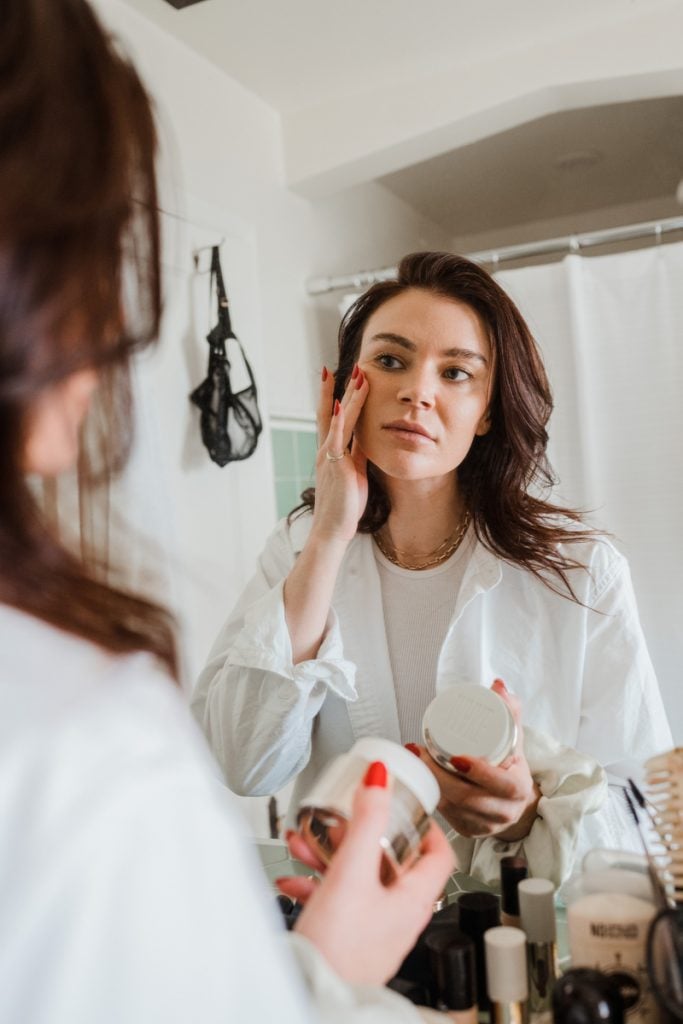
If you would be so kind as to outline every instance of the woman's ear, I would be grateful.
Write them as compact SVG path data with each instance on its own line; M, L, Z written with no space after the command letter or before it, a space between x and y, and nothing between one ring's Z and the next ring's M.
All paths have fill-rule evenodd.
M475 432L475 436L483 436L489 432L491 425L490 411L487 409L481 418L478 424Z

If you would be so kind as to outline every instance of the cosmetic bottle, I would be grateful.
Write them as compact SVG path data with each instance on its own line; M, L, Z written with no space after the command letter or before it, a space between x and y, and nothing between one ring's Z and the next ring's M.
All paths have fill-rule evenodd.
M487 1011L490 1005L487 991L486 976L486 965L484 945L484 935L487 930L494 928L500 924L500 900L495 894L486 892L476 892L472 893L462 893L457 904L459 912L459 929L471 939L474 945L477 983L477 1002L480 1010Z
M470 939L462 933L442 931L432 933L427 942L434 988L433 1006L444 1013L446 1018L458 1024L477 1024L476 980L474 946Z
M300 803L297 817L298 829L310 848L324 863L328 863L342 840L351 817L354 794L371 762L382 761L388 770L391 799L389 818L380 842L384 853L381 870L382 880L387 884L407 869L419 855L421 841L426 832L440 795L438 784L426 765L403 747L391 741L373 737L364 737L356 742L349 752L332 760Z
M609 868L584 870L582 874L570 882L566 890L566 900L569 904L581 896L593 893L604 893L611 892L631 895L652 903L654 896L651 881L647 874L635 870L613 867Z
M551 1005L552 990L559 971L557 957L555 907L554 898L555 888L552 882L537 877L521 881L518 888L521 922L521 926L526 936L530 1012L537 1013L549 1010Z
M422 725L424 743L432 758L445 770L458 774L450 759L454 756L474 756L483 758L493 765L499 765L513 752L517 734L516 724L508 705L496 692L483 686L462 684L449 687L432 700L425 712Z
M623 1000L627 1024L656 1024L657 1011L648 976L646 951L648 930L655 913L654 904L624 892L587 893L570 903L567 909L567 919L572 967L590 967L607 973L618 986Z
M602 972L587 968L574 968L567 971L554 985L552 995L553 1024L624 1024L624 1005L619 989L612 978Z
M526 963L526 939L524 933L519 929L503 926L487 930L484 936L486 963L487 988L491 1006L491 1024L527 1024L529 1018L528 1003L528 989Z
M526 860L519 856L507 856L502 858L500 862L501 884L501 925L513 927L520 927L520 916L518 892L518 884L528 876L528 865Z

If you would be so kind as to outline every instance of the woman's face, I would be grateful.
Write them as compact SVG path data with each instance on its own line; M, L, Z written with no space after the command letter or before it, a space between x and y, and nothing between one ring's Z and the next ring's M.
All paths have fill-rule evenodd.
M492 353L486 332L478 314L462 302L419 289L410 289L386 301L370 317L363 333L359 362L370 388L354 435L368 458L388 476L408 481L448 475L464 461L475 436L485 434L489 428L488 411L493 378Z
M97 384L97 373L90 368L75 372L46 390L35 401L28 417L24 455L24 468L26 472L48 477L53 477L72 468L77 460L79 448L79 431Z

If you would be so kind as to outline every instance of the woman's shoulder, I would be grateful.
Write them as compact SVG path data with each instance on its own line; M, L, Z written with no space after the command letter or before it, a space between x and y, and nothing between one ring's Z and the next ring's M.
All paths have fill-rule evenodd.
M558 561L572 590L581 603L592 606L612 583L628 571L627 559L607 533L597 529L593 533L586 524L563 517L553 517L552 526L562 534L554 546ZM520 573L531 587L538 587L546 597L553 592L564 594L567 586L558 574L549 567L541 569L538 577L525 566L506 563L504 572Z
M31 749L53 749L54 757L65 755L65 764L81 760L84 765L105 767L106 756L116 751L120 764L135 759L154 758L167 749L186 750L192 760L201 746L193 735L194 724L186 711L179 689L151 655L145 652L116 655L91 642L54 627L26 613L0 605L0 734L4 741L16 743L28 753Z

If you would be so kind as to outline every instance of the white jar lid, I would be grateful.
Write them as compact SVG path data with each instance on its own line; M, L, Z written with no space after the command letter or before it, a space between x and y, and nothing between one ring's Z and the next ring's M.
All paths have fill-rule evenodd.
M449 687L437 696L428 706L423 717L423 734L426 746L439 763L448 768L451 756L470 756L484 758L493 765L498 765L509 756L515 746L517 730L513 716L505 701L495 692L483 686L468 684L457 684Z
M440 794L439 786L434 776L427 766L413 754L395 742L377 737L363 737L356 742L349 753L353 756L357 756L368 762L380 761L385 764L390 774L392 774L412 792L428 815L433 815L439 800Z

